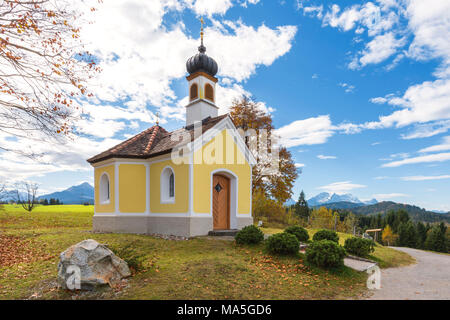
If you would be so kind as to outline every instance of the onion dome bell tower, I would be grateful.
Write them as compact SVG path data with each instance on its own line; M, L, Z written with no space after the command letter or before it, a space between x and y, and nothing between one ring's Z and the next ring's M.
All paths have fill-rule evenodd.
M202 18L201 21L201 44L198 48L198 53L187 60L186 67L189 74L186 78L189 86L189 103L186 107L186 127L197 121L201 121L208 117L216 117L218 114L218 108L215 103L216 93L216 84L218 80L215 76L218 70L218 66L215 60L207 55L206 54L206 48L203 43L203 25L204 23Z

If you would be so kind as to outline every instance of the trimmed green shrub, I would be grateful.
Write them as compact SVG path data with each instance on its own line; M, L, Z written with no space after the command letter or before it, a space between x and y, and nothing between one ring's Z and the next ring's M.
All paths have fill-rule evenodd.
M311 243L306 250L306 258L307 262L311 264L319 267L328 268L338 267L343 265L344 259L346 255L345 249L334 241L328 240L319 240Z
M287 227L284 231L291 234L295 235L300 242L305 242L309 239L309 235L307 230L304 228L300 226L294 225L296 226L291 226Z
M313 241L328 240L333 241L337 243L339 243L339 238L338 234L335 231L323 229L316 232L313 237Z
M264 240L264 235L262 231L257 227L253 225L250 225L243 228L236 234L235 239L236 243L239 244L257 244Z
M368 239L353 237L345 240L344 248L345 248L348 253L353 254L357 256L364 257L368 256L370 253L374 252L374 243L372 240Z
M281 254L294 254L298 253L299 249L299 242L296 236L290 233L283 232L281 233L273 234L267 239L266 244L266 248L270 253Z

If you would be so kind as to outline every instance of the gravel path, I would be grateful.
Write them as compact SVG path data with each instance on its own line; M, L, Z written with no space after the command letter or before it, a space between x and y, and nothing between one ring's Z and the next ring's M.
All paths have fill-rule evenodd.
M374 294L368 299L379 300L407 300L450 299L450 255L439 254L410 248L399 248L395 247L394 249L402 251L407 253L415 258L417 263L413 265L404 267L383 269L381 271L381 290L370 290Z

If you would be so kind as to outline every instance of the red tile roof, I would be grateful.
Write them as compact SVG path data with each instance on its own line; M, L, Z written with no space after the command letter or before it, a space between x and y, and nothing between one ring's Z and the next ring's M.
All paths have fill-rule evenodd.
M175 146L179 145L180 141L173 141L172 136L187 133L190 135L190 141L194 141L194 126L192 125L170 132L167 131L158 125L156 125L117 145L87 160L88 162L92 164L112 158L123 158L146 159L158 156L163 154L170 153ZM212 118L207 118L202 121L202 133L204 133L229 115L227 114Z

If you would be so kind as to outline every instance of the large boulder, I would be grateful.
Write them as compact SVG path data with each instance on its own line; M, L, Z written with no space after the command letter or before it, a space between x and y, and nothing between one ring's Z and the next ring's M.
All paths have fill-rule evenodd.
M70 247L60 254L60 261L58 265L58 281L61 287L72 290L76 289L87 290L92 290L99 286L107 285L113 286L118 283L123 279L131 275L129 268L126 262L115 255L110 249L94 240L90 239L80 242Z

